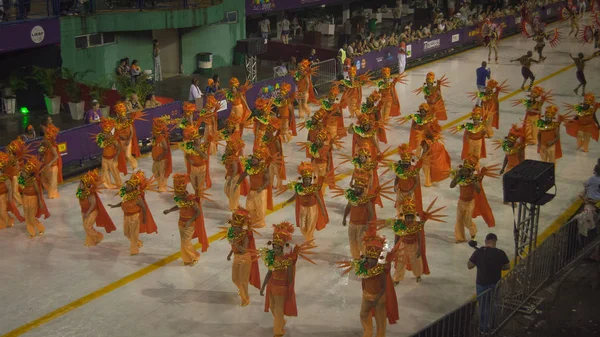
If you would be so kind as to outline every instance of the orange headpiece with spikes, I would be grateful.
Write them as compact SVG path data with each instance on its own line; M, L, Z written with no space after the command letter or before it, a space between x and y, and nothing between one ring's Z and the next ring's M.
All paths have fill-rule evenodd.
M44 138L50 141L55 141L57 136L58 136L59 130L56 126L52 125L48 125L45 133Z
M183 107L183 114L187 116L192 115L196 110L196 103L184 102Z
M357 117L358 123L361 125L371 125L372 123L372 122L368 115L364 114L359 114Z
M299 70L304 71L308 70L310 67L311 62L309 60L305 59L303 59L298 65Z
M544 94L544 89L538 86L534 86L531 91L530 94L530 96L535 98L538 97L539 97Z
M475 169L477 167L479 160L480 159L476 156L472 154L471 154L466 158L464 159L462 167L471 169Z
M160 118L155 118L153 119L152 132L154 136L158 135L163 134L167 127L167 124L164 118L162 117L158 117Z
M365 252L365 256L369 258L379 259L384 248L386 244L386 238L378 235L375 226L370 226L368 230L365 234L363 238L363 245Z
M286 95L291 92L292 88L290 83L285 82L281 85L280 90L280 92L284 95Z
M591 105L595 104L595 96L591 93L586 93L584 96L584 103L587 104Z
M331 87L329 92L328 94L328 98L333 99L337 98L338 94L339 96L340 91L339 87L336 85L335 85Z
M181 173L177 173L173 175L173 181L174 189L175 193L184 194L187 190L187 185L189 181L190 180L188 175L186 174Z
M490 89L494 89L494 88L498 87L498 82L496 80L492 79L491 79L487 81L486 86L486 87Z
M426 82L429 83L433 83L435 80L435 73L431 72L428 72L426 75Z
M9 143L9 144L6 148L7 152L14 155L19 158L23 156L25 154L26 148L25 142L19 137Z
M112 131L115 127L117 123L116 122L114 119L106 117L102 117L100 123L101 128L103 132L108 133Z
M406 163L410 163L413 157L413 154L408 144L406 143L402 143L398 148L398 153L400 157L400 162Z
M391 69L389 67L385 67L383 68L382 68L381 72L383 77L385 78L389 78L391 75Z
M100 176L97 169L96 169L88 171L81 179L81 181L86 187L90 187L98 184L100 180Z
M258 97L260 98L258 98L256 99L255 104L256 109L261 111L264 112L270 111L271 107L271 101L267 99Z
M250 212L241 206L237 206L239 207L232 213L232 218L230 222L232 226L234 226L241 227L250 222Z
M482 108L477 106L475 106L472 111L471 114L471 119L474 120L481 120L482 118Z
M355 77L357 73L357 69L356 66L351 66L349 70L349 76L351 77Z
M309 162L301 162L299 166L298 167L298 172L302 179L303 178L312 178L313 176L314 171L311 163Z
M28 158L24 165L23 170L29 174L37 174L39 169L41 165L40 161L36 158L35 157L31 157L29 158Z
M267 147L265 146L259 146L255 148L252 155L253 157L259 160L265 160L268 156L269 152Z
M316 139L317 141L326 142L328 139L329 135L327 131L323 129L316 135Z
M214 95L209 95L206 99L205 105L205 109L207 110L211 110L218 106L219 105L219 101L216 99Z
M515 142L520 138L524 136L523 130L515 124L514 123L509 131L508 136L505 138L514 143Z
M371 153L370 148L366 146L361 146L357 151L357 156L363 155L364 156L369 157Z
M0 152L0 170L4 169L4 168L8 163L9 159L9 155L8 154L4 152Z
M117 116L122 117L126 116L127 112L127 107L125 103L126 102L119 102L115 104L114 109L117 115Z
M425 111L427 114L430 110L430 108L428 104L427 103L423 103L419 105L418 109L419 113L421 111Z
M555 118L558 112L558 107L555 105L551 105L546 107L544 116L550 118Z
M232 77L229 82L229 84L232 88L236 88L240 86L240 82L239 81L236 77Z
M294 231L294 225L289 222L285 221L278 224L273 224L274 230L272 243L282 247L286 245L292 239L292 235Z
M407 197L402 200L402 210L404 215L415 215L417 210L416 207L416 203L413 197Z
M131 177L126 182L126 184L134 188L139 186L146 180L145 175L143 171L139 170L139 171L132 173Z
M353 187L358 187L365 188L368 186L370 178L368 171L358 170L354 172L353 183Z
M367 101L371 103L375 103L379 101L381 99L381 95L379 91L375 90L368 96Z
M194 140L200 138L200 135L196 126L190 125L192 126L186 126L183 130L183 139L186 140Z

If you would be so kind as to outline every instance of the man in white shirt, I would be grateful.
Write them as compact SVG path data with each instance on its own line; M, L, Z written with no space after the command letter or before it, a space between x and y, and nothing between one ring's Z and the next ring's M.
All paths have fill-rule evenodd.
M264 15L263 20L262 19L259 23L259 25L261 36L263 39L265 43L267 43L269 35L270 35L270 23L269 19L265 16Z
M406 61L407 55L405 39L403 38L402 37L399 45L398 56L399 68L399 72L400 74L404 73L406 65Z
M288 20L286 16L285 15L281 24L282 29L281 36L282 41L284 44L288 44L289 43L290 25L291 25L289 20Z
M202 98L202 92L199 87L199 80L196 78L194 78L190 87L189 95L188 100L196 104L196 108L201 111L203 105Z

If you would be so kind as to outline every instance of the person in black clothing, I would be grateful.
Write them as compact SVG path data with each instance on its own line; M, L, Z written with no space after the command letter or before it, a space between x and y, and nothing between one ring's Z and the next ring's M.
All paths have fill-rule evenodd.
M491 311L490 301L493 295L494 289L496 285L501 278L501 274L502 270L510 270L510 262L505 252L496 248L497 238L496 234L490 233L485 237L485 246L477 249L472 255L467 264L469 270L477 267L476 286L480 312L480 332L487 333L493 330L493 315ZM484 296L479 296L484 293ZM489 292L485 293L488 289Z

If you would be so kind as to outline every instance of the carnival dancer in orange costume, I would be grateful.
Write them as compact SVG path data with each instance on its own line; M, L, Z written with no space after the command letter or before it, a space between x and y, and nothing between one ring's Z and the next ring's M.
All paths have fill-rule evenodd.
M565 120L566 116L558 114L558 107L554 105L551 105L546 107L543 119L538 120L536 124L539 130L538 137L538 152L540 155L540 160L545 162L556 163L556 160L562 158L562 150L560 140L560 124Z
M416 282L420 284L422 275L429 275L430 273L426 255L426 244L424 228L427 221L445 222L440 219L446 216L436 214L446 207L442 207L432 210L437 198L432 202L426 211L418 211L414 199L409 197L402 201L403 207L403 213L396 218L386 220L386 226L391 227L395 235L395 245L398 245L398 251L402 252L398 257L396 266L396 270L393 277L394 284L397 284L404 279L406 269L411 270L416 278Z
M199 196L201 191L212 188L212 182L210 176L210 170L209 149L210 143L206 141L202 141L202 137L199 133L197 128L193 126L187 126L184 132L189 140L181 143L179 143L179 148L184 152L187 163L187 172L190 177L192 187L194 188L195 193Z
M371 157L371 153L369 147L360 147L354 156L349 158L344 161L340 162L340 165L350 160L354 168L350 184L352 187L355 176L361 176L365 173L369 175L368 193L375 193L379 190L380 186L378 171L379 164L392 154L388 150L374 158ZM378 194L373 204L375 204L384 207L381 198Z
M294 112L294 107L293 103L295 98L295 93L292 92L291 84L284 82L281 86L278 94L273 101L273 103L277 108L277 113L281 126L280 131L283 142L288 143L292 138L292 136L297 136L296 124Z
M263 142L265 136L272 137L281 129L280 120L273 111L273 101L259 97L255 102L255 106L260 115L254 117L254 148L262 146Z
M481 100L481 105L482 111L486 112L484 117L487 133L486 138L490 138L494 136L494 132L493 128L499 129L499 94L508 92L504 81L501 85L495 79L491 79L487 81L485 88L482 92L471 93L474 100L478 98Z
M152 136L152 155L153 161L152 172L158 184L158 192L167 192L167 181L172 172L172 160L171 149L169 141L169 134L168 125L170 121L169 115L153 119Z
M425 128L424 138L421 143L423 151L422 160L422 168L424 176L424 187L431 187L432 183L441 182L450 176L451 166L451 159L446 149L442 139L442 130L440 125L436 123L432 123L429 127Z
M328 135L326 131L322 129L315 137L314 141L309 141L305 143L308 153L308 157L311 161L316 180L317 180L317 185L322 186L325 182L331 187L335 186L335 182L328 178L334 169L333 162L333 149L328 139Z
M133 170L136 170L138 166L137 160L133 156L139 157L141 154L138 143L137 135L136 135L134 122L137 117L138 113L132 113L132 117L127 115L127 107L125 103L119 101L114 108L118 116L115 134L119 140L121 149L120 156L118 160L119 171L127 175L126 161L127 163L128 161Z
M12 212L17 218L21 222L25 221L15 204L13 198L12 184L10 178L7 173L8 165L10 161L9 155L4 152L0 152L0 229L13 227L14 223L14 218L9 215L8 212Z
M551 97L550 92L545 92L543 88L536 86L531 89L528 99L522 100L517 100L513 102L513 106L523 104L526 108L525 124L526 126L526 145L537 145L538 134L537 121L541 116L542 107L545 102L551 102Z
M594 139L598 143L600 125L595 114L600 107L600 103L596 103L594 95L588 92L584 97L583 103L572 106L566 106L571 110L576 112L576 116L570 121L566 122L566 128L567 134L577 139L577 150L581 149L584 152L588 152L590 139Z
M258 147L254 149L254 153L248 157L242 159L242 166L243 170L236 184L239 186L248 175L250 187L246 200L246 208L250 213L250 217L253 225L257 227L262 228L266 226L265 218L267 210L273 209L272 188L270 183L268 150L264 147Z
M349 79L340 80L339 85L345 88L345 90L341 98L341 102L340 103L342 108L349 108L349 113L351 118L355 117L359 114L362 102L362 86L368 82L368 75L366 74L358 76L356 66L351 66L349 73Z
M397 298L391 277L391 264L395 260L397 255L395 247L391 252L386 252L387 244L385 237L377 236L376 226L370 226L369 230L365 234L361 242L365 248L365 254L350 261L341 261L337 263L339 268L347 269L343 272L343 276L351 271L361 280L362 286L362 300L360 312L360 318L363 329L363 337L373 337L373 318L375 319L376 329L376 336L381 337L386 336L386 323L395 324L399 318Z
M162 212L166 215L179 209L179 219L178 223L181 245L182 264L185 266L193 266L200 260L200 254L195 249L192 243L192 238L197 238L202 247L202 252L206 252L209 247L209 243L206 231L203 211L201 203L201 197L187 192L187 186L189 182L189 175L181 173L177 173L173 175L174 194L175 206Z
M221 159L222 164L225 166L226 171L225 178L224 191L229 201L229 209L233 212L238 208L240 195L248 196L249 186L248 182L245 178L239 187L236 184L243 171L240 158L243 149L245 145L243 141L240 138L239 134L235 134L230 137L227 140L224 153Z
M184 102L183 104L182 111L182 116L179 120L179 126L182 130L186 128L187 126L191 126L195 124L194 121L194 113L197 111L195 103L188 102Z
M432 72L428 72L426 75L426 80L423 87L417 89L413 91L418 95L422 92L427 103L428 104L432 114L439 120L442 121L447 120L447 115L444 101L442 97L441 87L448 87L449 83L445 76L436 81L435 78L435 74Z
M360 114L358 117L358 123L349 125L348 132L353 135L352 146L352 154L355 154L359 148L369 147L372 158L377 158L381 153L377 136L378 134L380 122L373 122L366 114Z
M501 147L505 155L504 161L501 169L499 174L503 174L509 171L518 165L525 160L525 133L522 127L517 127L519 126L513 124L507 136L504 140L497 142L498 146L497 149Z
M94 223L98 227L103 227L108 234L117 229L106 210L99 196L98 192L103 182L96 169L89 171L81 178L80 183L76 192L76 196L80 204L83 222L83 228L86 233L85 247L93 247L100 243L103 239L103 234L94 229Z
M387 137L385 127L386 123L383 119L381 113L381 108L378 104L381 98L381 96L379 92L375 90L368 96L366 102L361 105L360 113L359 116L366 116L372 123L376 123L378 131L377 135L380 142L387 144Z
M461 155L462 160L466 159L469 157L486 158L487 153L485 143L485 137L487 133L487 128L482 122L483 112L480 107L475 106L471 113L471 117L472 123L465 123L455 127L453 132L457 133L464 130L463 137L463 143Z
M326 126L326 118L327 112L324 108L320 108L307 120L298 124L301 129L306 128L308 132L307 135L307 142L314 143L316 142L317 135L323 132L327 133ZM310 159L309 147L306 150L306 157ZM325 140L329 142L330 138L328 135Z
M437 119L434 114L430 113L430 108L427 103L423 103L419 105L418 114L412 114L402 118L399 120L400 126L408 121L412 121L410 133L409 138L409 150L414 151L418 157L422 154L422 146L421 142L425 137L425 129L433 125L439 125Z
M298 101L299 107L299 118L307 118L311 116L311 111L308 103L317 103L314 93L313 85L311 77L317 69L311 67L311 62L305 59L298 64L298 69L293 75L294 78L297 84L297 93L296 97Z
M47 191L49 199L55 199L60 197L58 190L58 184L63 182L62 167L62 159L59 152L56 140L59 130L58 128L52 125L48 125L43 139L38 151L40 158L43 164L40 170L41 174L41 180L43 188Z
M239 81L236 77L232 77L229 82L230 86L230 89L223 89L224 94L227 101L231 102L231 110L229 118L231 118L236 121L239 121L239 126L238 130L242 133L246 122L251 115L251 111L248 105L246 98L246 93L251 87L247 82L241 86Z
M112 132L116 125L115 119L103 117L101 120L100 124L102 131L94 137L96 145L102 149L102 161L101 168L102 166L101 174L103 183L105 188L115 189L120 187L122 184L117 161L121 151L120 143Z
M420 213L423 209L422 204L422 195L419 172L422 166L422 161L419 160L410 149L409 144L403 143L398 148L398 153L401 159L396 162L389 164L389 168L395 175L394 186L394 190L396 194L395 206L398 218L403 212L403 205L402 201L407 198L412 198L416 203L417 209Z
M255 139L254 148L261 147L267 147L269 154L269 165L268 169L270 178L270 184L272 187L277 179L276 189L283 187L283 181L287 178L286 174L282 143L280 129L280 120L275 115L272 110L272 101L260 98L255 103L256 107L263 115L255 117Z
M478 158L471 157L464 160L462 165L456 170L452 172L452 180L449 187L453 188L459 185L460 195L457 207L457 211L455 227L455 239L456 243L466 242L465 233L465 227L469 230L471 240L474 240L477 233L477 228L472 219L481 216L489 227L495 227L495 220L483 189L482 180L484 176L495 177L499 176L495 173L496 165L481 167L478 171Z
M381 95L380 107L383 120L387 123L390 117L399 117L401 113L400 110L400 102L395 88L397 83L405 84L404 79L405 75L391 77L391 68L386 67L381 70L383 78L375 82Z
M374 204L377 194L368 194L369 180L369 176L367 172L361 172L354 176L352 188L345 191L344 195L348 202L345 209L343 219L343 226L347 226L347 217L350 216L350 223L348 230L349 243L351 255L354 260L359 259L364 250L362 244L364 236L369 226L369 224L376 220Z
M121 202L115 205L108 204L109 207L114 208L121 207L124 213L124 220L123 224L124 230L124 235L130 240L130 255L138 255L141 247L143 247L143 242L138 238L141 233L151 234L157 232L157 227L153 217L145 199L145 191L150 187L152 180L147 179L142 171L133 172L131 176L120 189L119 194L122 198Z
M27 230L30 235L30 239L35 237L36 235L41 236L45 233L45 228L38 219L43 215L46 220L50 215L45 203L43 195L39 168L41 164L37 159L32 157L27 159L22 168L18 177L19 190L22 196L22 201L23 209Z
M208 142L209 146L208 152L209 156L217 153L218 130L217 119L217 112L219 108L219 103L214 95L209 95L206 99L204 107L199 113L198 123L199 122L204 124L204 129L203 136L206 142Z
M258 262L253 256L256 250L254 235L254 230L251 224L248 211L241 207L239 207L233 211L231 219L228 222L230 226L224 227L219 227L224 230L221 232L231 245L231 249L226 259L230 262L232 254L234 257L232 267L232 280L238 289L241 300L240 306L244 307L250 304L250 298L248 290L248 285L250 284L260 290L261 284Z
M16 205L22 205L22 200L21 195L19 191L18 176L23 165L25 160L25 156L28 150L28 147L20 136L14 140L10 142L6 149L9 159L5 171L8 177L11 181L12 189L12 197Z
M273 335L277 337L284 336L286 323L285 316L292 317L296 317L298 314L296 303L295 285L296 265L299 256L314 264L305 254L309 253L311 242L306 242L301 245L293 245L290 243L294 229L293 223L285 222L274 225L273 239L267 243L267 248L260 248L260 256L269 271L265 277L260 292L261 296L265 296L265 287L266 289L265 313L271 311L274 320Z
M314 234L315 230L319 231L325 228L329 220L325 206L321 189L322 186L318 184L313 184L313 179L314 171L311 163L305 162L301 162L298 168L299 177L297 182L293 181L288 184L287 188L294 191L294 195L283 203L283 207L295 200L296 209L295 207L296 224L300 229L306 241L310 241L314 240Z
M321 100L321 109L326 111L327 113L324 119L324 123L327 129L331 140L342 139L347 135L346 127L344 125L343 115L342 110L340 104L335 103L338 95L339 95L339 88L335 85L330 88L327 98Z

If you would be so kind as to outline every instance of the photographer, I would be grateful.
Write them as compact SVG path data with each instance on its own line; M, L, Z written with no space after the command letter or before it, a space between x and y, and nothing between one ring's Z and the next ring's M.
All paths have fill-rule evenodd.
M493 295L494 289L496 285L501 278L501 274L502 270L510 270L510 262L505 252L496 248L497 238L496 234L490 233L485 237L485 246L477 249L472 255L467 264L469 270L477 267L476 286L480 312L480 316L479 329L481 333L489 333L493 328L491 305L490 301ZM479 296L488 290L491 290L483 296Z

